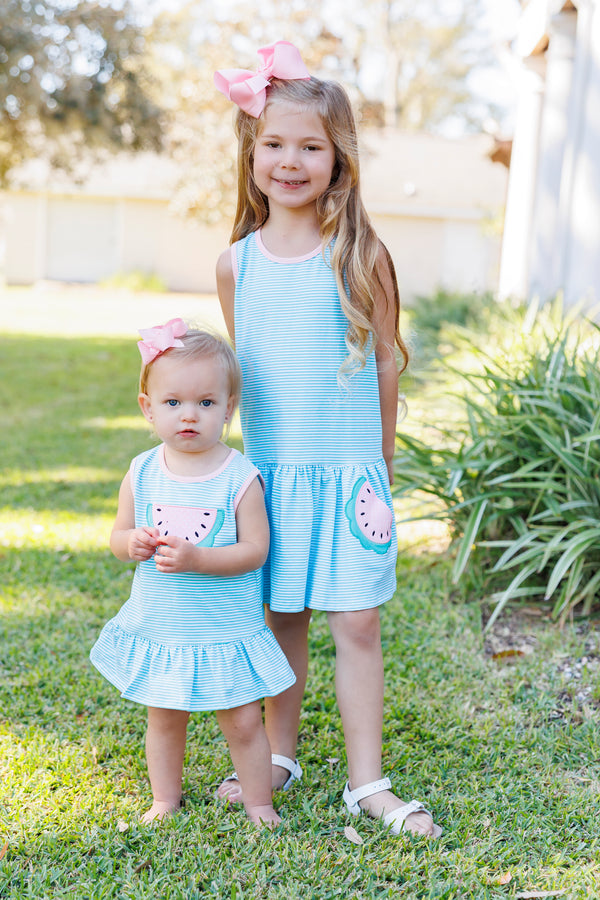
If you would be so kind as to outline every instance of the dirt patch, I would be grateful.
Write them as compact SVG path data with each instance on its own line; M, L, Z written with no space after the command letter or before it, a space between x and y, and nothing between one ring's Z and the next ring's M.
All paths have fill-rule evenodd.
M552 623L548 612L538 607L529 607L507 608L486 631L486 626L491 617L492 609L483 605L482 610L482 626L484 638L484 643L483 647L485 655L492 658L506 658L522 656L532 654L540 643L536 633L542 628L559 627Z
M576 651L555 652L548 661L538 686L553 697L553 704L548 716L551 721L578 724L590 719L600 720L600 623L595 620L583 620L569 626L581 641ZM558 630L558 626L543 607L524 607L505 610L486 632L485 626L493 610L483 607L482 612L482 625L484 629L483 653L492 660L509 664L536 653L539 649L543 632L547 629Z

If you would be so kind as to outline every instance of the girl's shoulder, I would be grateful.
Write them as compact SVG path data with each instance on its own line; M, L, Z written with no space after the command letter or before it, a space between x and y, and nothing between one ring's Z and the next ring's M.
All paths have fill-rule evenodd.
M226 287L236 280L239 269L240 262L245 256L248 247L254 239L255 232L252 232L239 240L234 242L220 254L217 260L216 269L217 285L223 285Z
M148 466L158 462L162 444L158 444L147 450L142 452L133 458L130 464L130 469L133 473L137 473Z
M142 463L146 461L152 459L157 458L161 449L164 445L161 443L155 445L147 450L143 451L135 456L132 460L132 465Z

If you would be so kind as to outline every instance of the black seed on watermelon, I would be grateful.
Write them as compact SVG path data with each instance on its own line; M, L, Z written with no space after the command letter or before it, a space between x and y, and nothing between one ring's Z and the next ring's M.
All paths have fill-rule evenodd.
M147 513L148 523L154 525L159 528L161 536L173 535L181 537L191 543L200 543L207 546L213 546L216 534L220 531L225 518L223 510L217 509L201 509L194 507L188 507L148 504Z
M350 498L345 506L345 513L349 523L351 533L358 539L365 549L372 550L381 554L386 553L391 544L392 539L393 515L387 504L380 500L366 478L362 477L355 484Z

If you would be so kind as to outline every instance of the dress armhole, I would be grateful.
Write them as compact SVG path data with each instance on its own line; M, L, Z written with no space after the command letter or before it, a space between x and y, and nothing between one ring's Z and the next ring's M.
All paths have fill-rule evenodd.
M129 481L131 492L135 503L135 458L131 463L128 471Z
M258 479L264 494L265 488L264 481L259 471L256 469L251 472L241 486L234 499L234 511L236 511L245 493L256 478Z
M232 244L230 248L232 273L234 282L237 282L238 272L238 264L237 255L236 244Z

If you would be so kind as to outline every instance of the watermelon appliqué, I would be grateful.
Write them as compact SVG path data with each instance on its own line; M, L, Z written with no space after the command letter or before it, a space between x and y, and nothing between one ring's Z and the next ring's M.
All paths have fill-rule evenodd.
M381 554L385 554L391 545L392 537L393 514L387 505L377 497L374 490L365 477L361 477L355 484L350 498L345 506L345 513L349 523L351 533L357 538L365 549Z
M224 512L220 509L215 509L187 507L154 503L149 503L147 507L147 518L148 524L158 528L161 538L169 535L183 538L198 546L213 546L215 539L223 524L224 518Z

